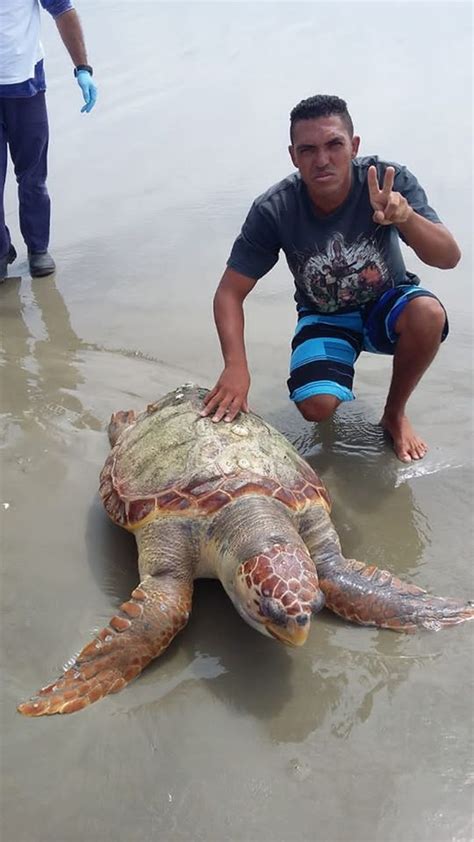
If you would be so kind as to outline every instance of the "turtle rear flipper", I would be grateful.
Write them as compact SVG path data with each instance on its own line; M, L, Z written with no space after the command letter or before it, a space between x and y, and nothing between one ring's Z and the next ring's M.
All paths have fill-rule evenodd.
M84 647L71 667L54 683L40 690L38 695L18 706L18 711L27 716L34 716L76 712L110 693L115 693L143 671L149 662L160 655L179 631L186 625L191 608L192 584L169 577L157 577L147 576L133 592L130 600L122 605L119 613L110 620L109 626L99 632L95 639Z
M348 620L364 625L371 625L391 629L402 632L414 632L419 628L435 631L447 626L455 625L474 618L474 602L464 603L455 599L433 596L417 586L404 582L389 572L352 559L348 560L339 555L336 559L326 560L316 565L321 589L324 593L327 608Z

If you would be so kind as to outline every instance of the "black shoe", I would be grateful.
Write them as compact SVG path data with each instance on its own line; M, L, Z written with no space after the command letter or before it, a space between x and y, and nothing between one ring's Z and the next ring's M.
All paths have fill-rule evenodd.
M8 272L8 265L14 262L17 257L16 251L13 245L11 244L7 253L4 257L0 258L0 283L6 280Z
M41 253L34 253L28 252L28 257L30 273L32 277L41 277L49 275L55 272L56 266L54 261L48 251Z

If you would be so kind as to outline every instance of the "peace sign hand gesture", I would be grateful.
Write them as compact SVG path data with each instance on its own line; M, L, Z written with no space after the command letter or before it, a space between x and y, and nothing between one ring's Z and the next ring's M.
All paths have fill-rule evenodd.
M381 225L402 224L408 221L413 212L413 210L405 198L400 193L392 191L395 175L395 168L390 166L386 168L382 189L379 188L376 166L370 166L368 170L368 186L370 203L374 211L373 221Z

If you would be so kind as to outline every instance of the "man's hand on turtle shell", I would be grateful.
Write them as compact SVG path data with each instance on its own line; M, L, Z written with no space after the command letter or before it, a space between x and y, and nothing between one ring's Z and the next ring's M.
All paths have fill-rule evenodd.
M388 166L385 172L382 188L379 187L377 176L377 171L375 166L369 166L367 177L370 203L374 211L373 218L374 222L380 225L397 225L406 223L414 211L404 196L398 192L393 192L392 189L394 184L395 172L394 167Z
M225 368L214 387L204 399L204 408L201 413L202 416L212 416L211 420L216 423L222 420L229 422L235 418L239 411L249 412L248 393L250 386L250 376L246 367L230 367Z

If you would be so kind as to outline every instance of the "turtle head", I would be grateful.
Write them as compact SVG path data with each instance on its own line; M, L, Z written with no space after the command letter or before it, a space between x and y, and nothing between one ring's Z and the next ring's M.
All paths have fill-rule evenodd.
M284 544L274 544L257 555L240 564L235 571L231 596L237 609L246 622L261 632L292 646L304 645L309 633L311 617L324 606L324 597L319 587L315 566L306 550L300 546Z

